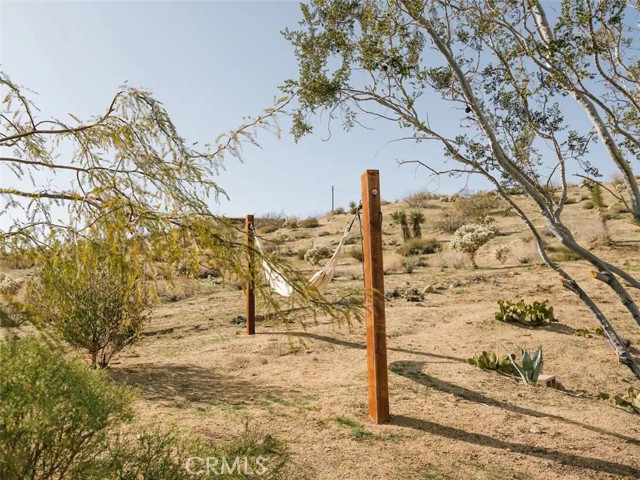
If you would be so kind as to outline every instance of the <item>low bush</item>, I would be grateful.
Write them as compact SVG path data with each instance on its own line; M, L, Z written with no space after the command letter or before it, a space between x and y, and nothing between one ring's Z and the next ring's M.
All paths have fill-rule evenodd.
M117 386L101 371L91 369L81 362L67 358L61 350L36 338L0 341L0 453L0 479L65 480L202 480L210 478L212 474L220 474L227 478L245 478L245 466L261 478L279 478L286 456L283 446L273 437L246 430L238 439L219 445L207 445L199 440L186 438L174 430L167 431L142 429L140 433L123 428L132 418L132 390ZM220 460L215 472L207 471L203 460L208 457ZM234 464L236 457L241 459L241 465ZM228 460L226 471L222 459Z
M404 200L410 208L424 208L428 206L430 201L438 198L437 196L431 193L426 190L422 190L411 194L404 198Z
M278 228L282 228L286 222L286 218L284 212L283 211L279 212L270 212L255 218L254 221L254 227L257 229L262 228L268 226L274 226Z
M267 234L272 233L280 229L279 228L279 227L275 225L266 225L257 229L258 233L263 234Z
M434 238L414 238L404 243L398 248L397 253L406 256L436 253L441 250L441 244Z
M466 223L467 223L465 219L461 216L445 212L443 214L438 216L432 223L434 229L441 232L446 233L452 234Z
M151 302L144 285L142 271L123 254L115 253L106 245L85 243L59 251L46 260L38 272L38 278L28 285L27 302L41 321L45 324L51 326L60 337L74 347L86 350L90 354L92 366L106 367L114 354L136 341L151 312Z
M304 260L308 261L312 265L317 265L323 259L332 257L332 251L328 247L320 245L316 245L310 249L305 252L304 256Z
M298 228L298 219L295 217L288 217L283 224L283 227L287 228L294 229Z
M558 321L554 316L553 306L548 306L548 301L539 302L535 301L530 304L525 303L522 298L518 301L504 300L498 300L499 311L494 314L496 320L508 323L519 323L528 326L545 326Z
M511 252L511 245L507 244L502 245L498 246L493 249L493 255L501 264L505 263L508 257Z
M349 250L349 256L361 262L363 261L363 251L361 247L353 247L353 248Z
M53 479L82 478L89 473L100 469L98 457L105 449L110 428L131 417L131 395L128 390L114 386L103 372L93 371L80 362L66 359L61 350L33 338L0 342L0 452L0 479Z
M455 232L451 242L452 248L461 252L467 253L474 268L478 268L475 259L476 254L479 248L495 237L495 230L480 224L469 224L461 227Z
M319 223L317 218L313 217L310 217L305 219L298 222L298 226L302 228L314 228L319 227Z

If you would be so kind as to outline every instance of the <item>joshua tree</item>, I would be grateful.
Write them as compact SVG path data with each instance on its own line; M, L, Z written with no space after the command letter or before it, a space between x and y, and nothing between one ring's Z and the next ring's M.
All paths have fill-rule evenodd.
M421 224L425 222L425 216L421 211L417 210L410 211L410 216L411 226L414 238L422 238Z
M411 239L411 232L409 227L407 213L403 210L392 212L391 217L394 222L400 225L404 242L405 242Z

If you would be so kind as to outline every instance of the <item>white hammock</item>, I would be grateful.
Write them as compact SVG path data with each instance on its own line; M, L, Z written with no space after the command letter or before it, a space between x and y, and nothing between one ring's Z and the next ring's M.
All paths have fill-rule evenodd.
M325 265L309 279L308 284L314 287L319 291L325 288L331 281L334 275L336 266L345 241L350 232L353 222L345 231L333 255ZM266 280L270 285L273 291L284 297L289 297L293 292L293 287L280 273L276 272L268 262L263 259L262 264ZM254 235L255 244L262 255L264 253L258 237Z

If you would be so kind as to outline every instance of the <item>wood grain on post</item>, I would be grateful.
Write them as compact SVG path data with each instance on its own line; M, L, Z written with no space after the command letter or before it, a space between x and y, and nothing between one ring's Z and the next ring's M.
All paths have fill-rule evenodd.
M361 175L362 195L363 245L364 278L366 299L365 305L368 376L368 392L369 414L373 421L378 424L387 422L389 418L389 411L385 309L382 245L382 219L379 174L379 170L368 170Z
M246 242L248 254L248 261L247 266L248 270L246 294L246 329L247 335L251 335L255 334L255 306L254 283L254 267L253 263L254 233L253 229L254 223L254 215L247 215L245 221Z

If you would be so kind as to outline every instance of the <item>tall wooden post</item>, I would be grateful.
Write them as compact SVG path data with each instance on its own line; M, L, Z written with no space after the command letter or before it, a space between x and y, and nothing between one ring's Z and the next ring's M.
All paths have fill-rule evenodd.
M252 249L254 248L254 233L253 229L254 225L254 215L247 215L245 221L246 243L248 251L248 272L246 294L246 329L247 335L251 335L255 334L255 306L254 283L254 270Z
M368 376L368 392L369 414L373 421L378 424L387 422L389 418L389 411L385 309L382 245L382 218L379 174L379 170L368 170L361 175L362 195L363 242L364 279L366 300L365 305Z

